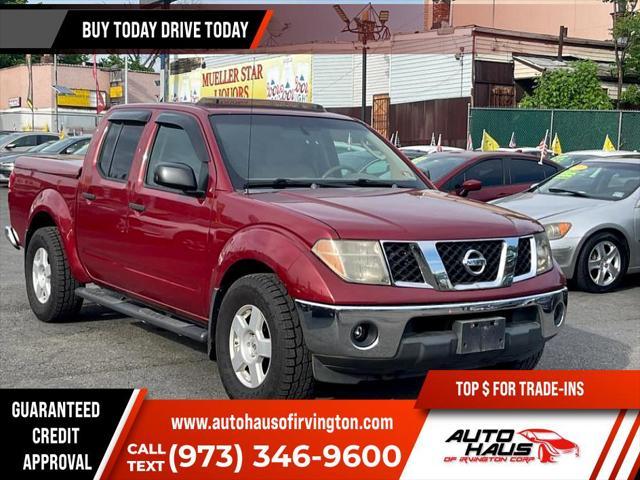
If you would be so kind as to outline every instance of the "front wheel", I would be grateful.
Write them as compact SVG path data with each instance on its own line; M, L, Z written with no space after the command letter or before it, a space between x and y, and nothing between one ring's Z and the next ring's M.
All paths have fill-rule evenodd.
M83 299L75 295L75 289L82 285L73 278L64 252L59 234L55 227L43 227L34 233L27 247L25 258L25 275L28 299L32 310L41 321L48 322L56 322L66 320L75 316L81 308Z
M607 293L618 287L626 272L628 264L628 258L626 246L614 235L605 232L596 235L587 240L582 249L578 258L576 269L576 284L582 290L594 293Z
M241 278L234 283L224 297L217 320L215 341L218 366L222 382L230 398L257 399L293 399L310 397L313 392L313 378L310 354L305 345L298 315L292 300L279 280L272 274L253 274Z

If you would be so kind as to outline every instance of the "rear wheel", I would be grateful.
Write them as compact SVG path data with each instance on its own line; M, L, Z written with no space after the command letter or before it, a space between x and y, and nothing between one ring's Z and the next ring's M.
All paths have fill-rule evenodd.
M576 272L576 284L582 290L594 293L607 293L618 287L626 272L628 265L628 258L626 246L615 235L605 232L592 236L583 246L577 261Z
M53 227L43 227L34 233L28 245L25 257L25 275L28 299L32 310L41 321L48 322L56 322L73 318L81 308L83 299L75 295L75 289L82 285L74 279L71 273L57 229Z
M229 397L251 399L260 398L283 399L308 398L313 394L313 378L310 354L305 345L299 319L294 305L281 282L272 274L255 274L243 277L235 282L224 296L216 324L216 355L221 378Z

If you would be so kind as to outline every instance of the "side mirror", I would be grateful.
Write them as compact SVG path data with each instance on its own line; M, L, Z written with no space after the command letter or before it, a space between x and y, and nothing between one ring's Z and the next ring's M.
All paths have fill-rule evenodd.
M5 144L5 149L8 150L12 150L12 149L16 148L16 144L15 143L11 143L6 145Z
M466 197L469 192L477 191L481 190L482 186L482 182L474 179L464 181L459 192L459 196Z
M154 175L154 182L159 185L180 190L187 192L195 192L197 189L197 184L194 172L192 168L184 164L168 163L157 165Z

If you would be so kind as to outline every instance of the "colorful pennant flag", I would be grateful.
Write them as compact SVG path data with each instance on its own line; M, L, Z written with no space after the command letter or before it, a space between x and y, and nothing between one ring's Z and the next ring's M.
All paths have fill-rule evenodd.
M561 155L563 152L561 144L558 133L556 132L554 139L552 143L552 152L556 155Z
M615 152L616 148L609 136L607 133L603 147L603 150L607 152Z
M512 135L509 144L509 148L511 148L513 149L517 147L516 139L515 136L515 132L512 132Z
M494 138L490 136L486 130L483 130L482 147L482 151L488 152L492 151L496 151L501 147L498 143Z

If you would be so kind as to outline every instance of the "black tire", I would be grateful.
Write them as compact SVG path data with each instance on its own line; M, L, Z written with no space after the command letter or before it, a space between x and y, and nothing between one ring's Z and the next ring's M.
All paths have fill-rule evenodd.
M532 355L524 359L516 361L508 362L501 363L493 367L494 369L505 370L531 370L535 369L541 358L543 354L544 350L544 346L541 348Z
M627 270L629 262L628 252L626 244L620 240L617 236L607 232L602 232L592 236L586 241L581 249L576 265L575 284L581 290L593 293L607 293L616 289L623 280ZM610 284L606 286L600 286L593 281L589 273L589 256L596 245L605 241L610 242L615 245L620 253L621 261L621 268L617 278Z
M81 308L83 299L75 295L75 290L82 285L73 278L66 257L58 232L56 227L43 227L36 231L29 242L25 256L25 276L28 299L32 310L38 319L44 322L58 322L74 318ZM46 250L51 271L50 277L51 283L51 292L46 302L42 303L38 298L34 289L32 274L34 256L41 247Z
M241 278L231 285L222 302L217 320L215 342L218 366L222 382L230 398L245 399L302 399L312 397L314 382L311 363L311 356L305 345L299 318L293 302L282 283L272 274L253 274ZM263 313L271 338L271 356L267 373L262 384L254 388L249 387L240 382L232 366L230 352L230 334L232 322L235 315L245 305L254 305Z

